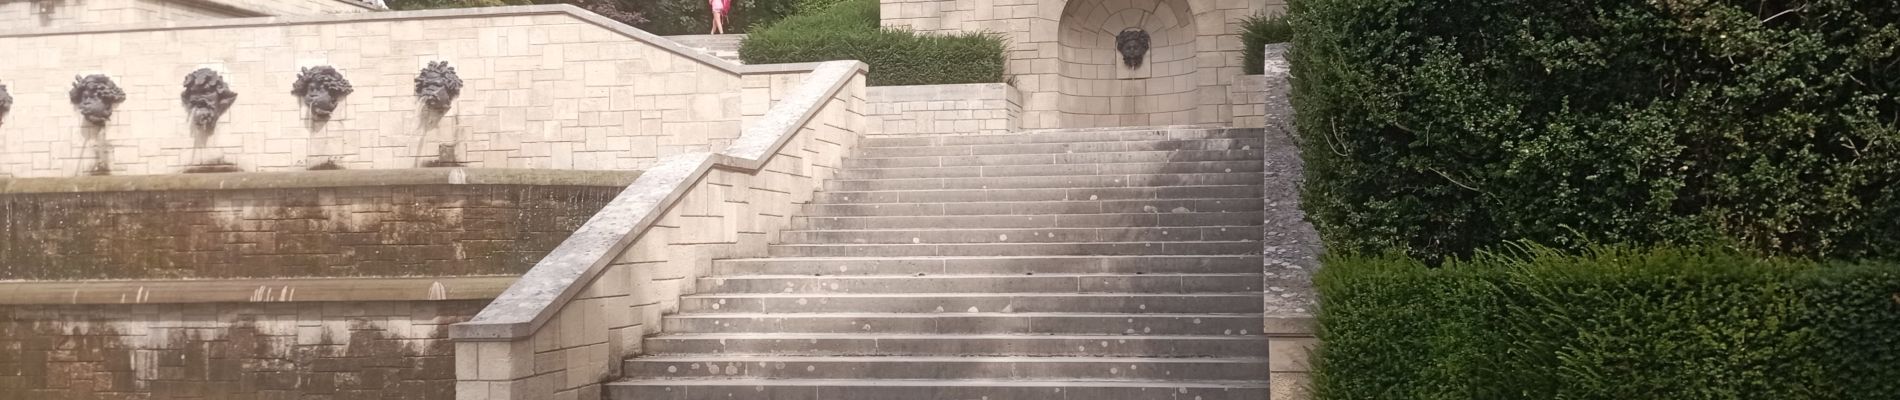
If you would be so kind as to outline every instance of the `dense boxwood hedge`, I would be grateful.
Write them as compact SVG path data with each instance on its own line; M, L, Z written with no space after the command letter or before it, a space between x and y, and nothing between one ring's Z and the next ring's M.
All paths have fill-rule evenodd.
M1264 46L1269 44L1284 43L1291 40L1293 29L1288 19L1279 14L1268 14L1264 13L1242 19L1241 24L1241 36L1243 44L1243 51L1242 58L1244 73L1252 75L1264 74Z
M789 63L840 60L859 60L869 64L868 84L875 86L980 83L1003 82L1005 42L1000 35L981 33L950 35L926 34L879 27L879 5L877 0L846 0L815 13L801 12L762 29L755 29L741 46L740 59L749 64Z
M1316 353L1314 391L1321 400L1387 399L1900 399L1900 324L1900 268L1763 259L1719 251L1606 249L1570 255L1539 248L1515 256L1486 255L1432 269L1404 256L1332 258L1316 277L1321 294L1321 345Z
M1292 0L1294 101L1307 164L1306 208L1333 252L1366 252L1393 247L1429 259L1465 255L1496 242L1525 239L1571 249L1590 243L1725 243L1766 254L1824 258L1900 258L1900 95L1900 8L1891 0L1492 0Z

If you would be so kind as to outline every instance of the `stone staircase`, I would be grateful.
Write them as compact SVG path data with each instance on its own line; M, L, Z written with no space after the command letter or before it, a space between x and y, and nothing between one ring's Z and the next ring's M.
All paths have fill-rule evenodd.
M684 46L708 55L736 63L740 63L739 49L747 35L741 34L727 34L723 35L678 35L665 37Z
M1262 335L1262 134L1260 128L1060 131L989 136L866 138L859 152L770 249L770 258L716 261L710 277L697 281L697 294L682 298L680 314L664 317L664 333L645 340L645 356L624 361L621 380L607 385L606 394L613 399L1090 399L1268 399L1267 338Z

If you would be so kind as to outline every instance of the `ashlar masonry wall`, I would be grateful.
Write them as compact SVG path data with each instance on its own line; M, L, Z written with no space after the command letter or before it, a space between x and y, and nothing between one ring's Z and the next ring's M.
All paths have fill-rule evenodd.
M943 134L999 134L1012 132L1020 129L1021 99L1017 90L1007 83L982 84L899 86L867 87L866 134L879 135Z
M0 51L12 61L0 63L0 84L6 84L14 97L13 110L0 121L0 176L36 177L85 175L97 169L113 175L169 174L204 165L230 164L243 171L289 171L330 163L346 169L409 169L441 160L444 150L468 167L622 170L642 169L665 155L722 148L738 135L746 110L764 107L740 103L746 84L736 66L575 8L562 5L378 13L337 16L234 19L151 25L0 31ZM239 96L208 136L195 137L180 99L184 77L200 67L218 71ZM335 66L355 88L328 121L312 117L291 90L302 67ZM126 97L103 127L89 127L67 97L77 74L105 74L126 91ZM415 81L419 70L435 60L451 63L464 85L452 108L442 115L431 114L416 100Z
M881 16L883 26L938 33L991 31L1004 34L1011 43L1005 72L1013 77L1023 99L1023 129L1071 128L1134 125L1234 124L1236 116L1227 96L1235 78L1242 76L1240 19L1257 13L1285 11L1283 0L882 0ZM1142 68L1128 69L1113 49L1113 35L1129 27L1144 28L1156 37Z

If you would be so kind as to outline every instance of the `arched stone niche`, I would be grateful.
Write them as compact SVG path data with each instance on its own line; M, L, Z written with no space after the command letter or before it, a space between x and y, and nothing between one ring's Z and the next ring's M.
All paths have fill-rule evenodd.
M1069 0L1059 20L1057 88L1060 94L1058 108L1065 127L1139 126L1195 123L1199 86L1195 75L1199 70L1196 57L1198 34L1193 10L1187 0ZM1117 44L1116 36L1130 27L1146 31L1150 38L1150 49L1138 65L1125 65Z

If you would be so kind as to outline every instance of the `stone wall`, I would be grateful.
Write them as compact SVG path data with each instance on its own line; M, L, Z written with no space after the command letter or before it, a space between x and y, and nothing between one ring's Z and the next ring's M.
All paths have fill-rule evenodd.
M764 255L769 240L838 168L864 130L865 68L861 62L824 62L745 133L736 144L718 153L687 154L668 158L642 177L469 322L454 326L459 400L601 399L601 383L619 375L622 359L640 354L643 337L660 331L659 315L678 311L679 295L692 292L694 279L709 272L712 260Z
M1290 105L1285 102L1289 91L1285 79L1290 75L1290 68L1285 57L1291 45L1286 43L1266 44L1262 54L1265 71L1264 75L1248 75L1237 77L1229 90L1228 99L1233 108L1234 127L1266 127L1269 123L1268 101L1276 101L1283 110L1274 114L1275 126L1291 123Z
M1322 266L1318 259L1324 248L1318 234L1301 209L1304 166L1300 152L1305 150L1296 140L1295 111L1290 102L1290 75L1284 57L1288 44L1268 45L1265 74L1245 77L1260 86L1243 95L1248 101L1259 100L1255 105L1244 105L1259 111L1258 125L1267 127L1263 148L1266 174L1263 183L1264 204L1263 269L1265 293L1264 300L1267 323L1263 331L1269 334L1271 400L1309 400L1311 379L1310 352L1318 345L1317 324L1312 316L1319 306L1311 275Z
M1229 87L1228 100L1233 110L1233 126L1239 128L1254 128L1266 126L1265 107L1267 82L1265 77L1261 75L1244 75L1235 78L1234 83Z
M7 84L16 101L0 126L0 176L77 176L96 171L118 175L169 174L208 164L250 171L295 171L330 162L346 169L409 169L438 161L457 161L469 167L623 170L643 169L665 155L720 149L737 137L745 116L741 111L742 68L567 5L551 5L306 17L217 20L203 23L0 31L0 53L15 61L0 63L0 84ZM180 99L183 77L202 67L219 71L239 96L212 132L194 132ZM313 118L290 89L302 67L336 66L355 88L329 120ZM77 114L67 95L76 73L109 75L128 95L103 127L92 127ZM465 84L451 110L439 116L417 102L414 80L420 68L433 61L449 61Z
M985 84L898 86L867 87L867 134L878 135L935 134L996 134L1014 132L1020 128L1021 98L1017 91L1006 83Z
M428 169L413 171L339 171L181 175L162 177L0 179L0 254L0 280L139 279L346 276L451 276L517 274L524 272L639 175L628 172L531 171Z
M354 0L9 0L0 2L0 29L69 27L91 25L130 24L198 19L355 13L372 11L374 6Z
M454 399L454 347L447 337L448 325L466 320L486 302L477 300L254 303L63 305L0 305L0 398L21 399L422 399L445 400Z
M882 0L882 25L928 32L1000 32L1010 39L1007 70L1022 93L1024 129L1068 128L1135 125L1232 124L1236 118L1228 101L1229 87L1242 72L1239 20L1261 12L1285 12L1284 0ZM1141 27L1154 35L1153 48L1141 68L1122 67L1111 36L1128 27Z

